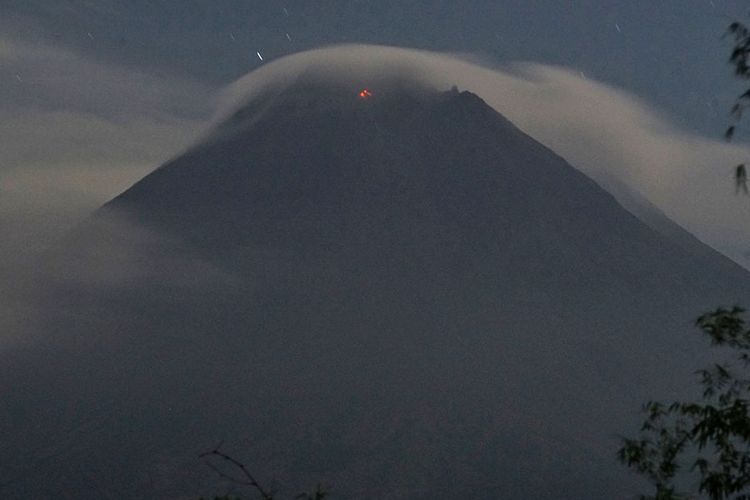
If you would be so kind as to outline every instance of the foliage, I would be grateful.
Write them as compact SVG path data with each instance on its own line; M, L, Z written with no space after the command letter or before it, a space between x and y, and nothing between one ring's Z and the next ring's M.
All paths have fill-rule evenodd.
M717 364L697 372L703 389L702 402L647 403L644 408L646 415L639 437L632 439L623 439L623 447L617 452L620 461L649 480L654 488L654 495L643 495L641 499L666 500L689 498L694 497L677 489L681 479L698 476L697 492L714 500L727 499L750 500L750 420L748 396L750 392L750 331L742 316L743 310L737 306L731 309L720 308L699 318L695 323L710 339L712 345L732 349L734 360L730 363Z
M734 74L739 78L746 80L750 80L750 30L742 23L738 22L734 22L728 28L727 35L731 36L734 40L734 45L731 52L729 60L734 69ZM725 137L731 140L736 130L736 125L742 118L744 112L750 103L750 88L739 95L732 107L731 114L734 120L734 124L730 125L725 132Z
M744 80L750 80L750 29L741 22L732 22L728 28L726 35L733 37L734 45L730 54L729 62L733 67L735 76ZM731 109L731 115L734 122L725 130L725 137L728 141L732 139L745 110L750 104L750 88L743 91L736 99ZM735 175L736 193L750 194L748 187L748 178L745 163L735 166Z

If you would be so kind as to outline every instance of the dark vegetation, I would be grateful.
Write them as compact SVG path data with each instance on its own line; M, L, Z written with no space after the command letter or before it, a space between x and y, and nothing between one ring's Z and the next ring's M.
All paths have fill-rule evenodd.
M744 494L750 486L750 415L748 411L750 391L750 331L743 317L741 308L735 307L731 309L720 309L702 316L696 322L701 331L709 337L711 345L730 349L734 359L730 362L719 363L697 371L702 389L702 400L697 402L650 402L645 405L646 418L637 438L625 438L617 456L623 463L647 478L653 487L653 495L642 495L643 499L666 500L691 498L687 491L697 487L697 492L713 499L749 499L750 495Z
M746 81L750 79L750 31L744 23L734 22L728 28L727 35L732 37L734 42L729 61L733 68L736 77ZM746 88L737 98L731 109L732 122L725 131L725 137L728 141L733 138L744 113L750 102L750 88ZM735 167L735 181L738 194L741 190L745 195L749 193L747 185L747 168L743 162Z

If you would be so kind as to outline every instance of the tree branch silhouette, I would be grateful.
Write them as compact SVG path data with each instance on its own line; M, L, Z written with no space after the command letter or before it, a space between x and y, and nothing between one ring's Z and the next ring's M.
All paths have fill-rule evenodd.
M212 450L200 454L198 458L206 459L206 464L221 477L234 483L254 488L260 495L263 500L274 500L273 494L260 485L260 484L249 471L243 463L228 455L219 450L224 443L222 441ZM244 474L244 479L234 477L224 472L210 461L210 457L217 457L233 466Z

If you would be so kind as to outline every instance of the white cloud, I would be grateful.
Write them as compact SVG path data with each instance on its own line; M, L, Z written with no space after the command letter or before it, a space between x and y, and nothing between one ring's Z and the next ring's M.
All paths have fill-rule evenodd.
M189 145L203 128L211 109L212 89L198 83L144 73L133 69L94 62L67 50L0 37L0 231L4 243L0 247L0 348L31 338L34 331L34 318L42 315L34 298L40 283L36 269L47 248L96 207L125 189L157 166ZM115 270L109 270L110 274L99 279L111 278Z
M108 65L88 60L69 50L0 38L0 79L3 83L0 93L0 191L5 191L12 185L16 191L23 183L13 179L60 177L59 172L74 172L82 182L77 186L69 182L58 186L58 191L64 187L74 189L77 194L95 196L101 203L124 187L118 180L108 187L100 182L90 185L81 176L88 171L96 179L102 180L102 171L112 171L119 168L126 172L131 171L130 182L136 181L144 172L145 168L153 168L187 146L202 129L212 106L212 89L198 83L147 74L133 69ZM30 194L43 197L45 192Z
M0 229L14 248L39 248L90 210L119 193L154 168L189 145L202 130L211 111L213 90L198 83L148 74L129 68L108 65L89 60L71 51L41 44L0 37L0 192ZM4 255L2 267L10 260Z

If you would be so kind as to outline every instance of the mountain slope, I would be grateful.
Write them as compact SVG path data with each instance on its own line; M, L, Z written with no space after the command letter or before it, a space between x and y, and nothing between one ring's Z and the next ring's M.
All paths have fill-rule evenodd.
M188 498L220 487L194 457L224 439L258 476L304 487L322 479L342 498L625 498L637 490L637 482L615 463L616 435L633 430L642 401L690 393L692 372L705 358L705 346L690 328L691 319L706 309L744 299L750 287L747 274L713 252L689 252L639 221L594 183L468 92L439 92L406 82L378 82L365 100L354 85L301 81L250 101L192 149L152 173L106 205L72 235L52 266L65 269L47 293L49 327L58 339L5 365L3 391L11 409L5 429L16 430L0 461L14 464L9 492L34 496L95 497L102 488L116 496ZM104 269L88 280L79 269ZM31 412L43 395L44 413ZM25 386L25 391L10 392L11 382ZM38 371L30 384L27 365Z

